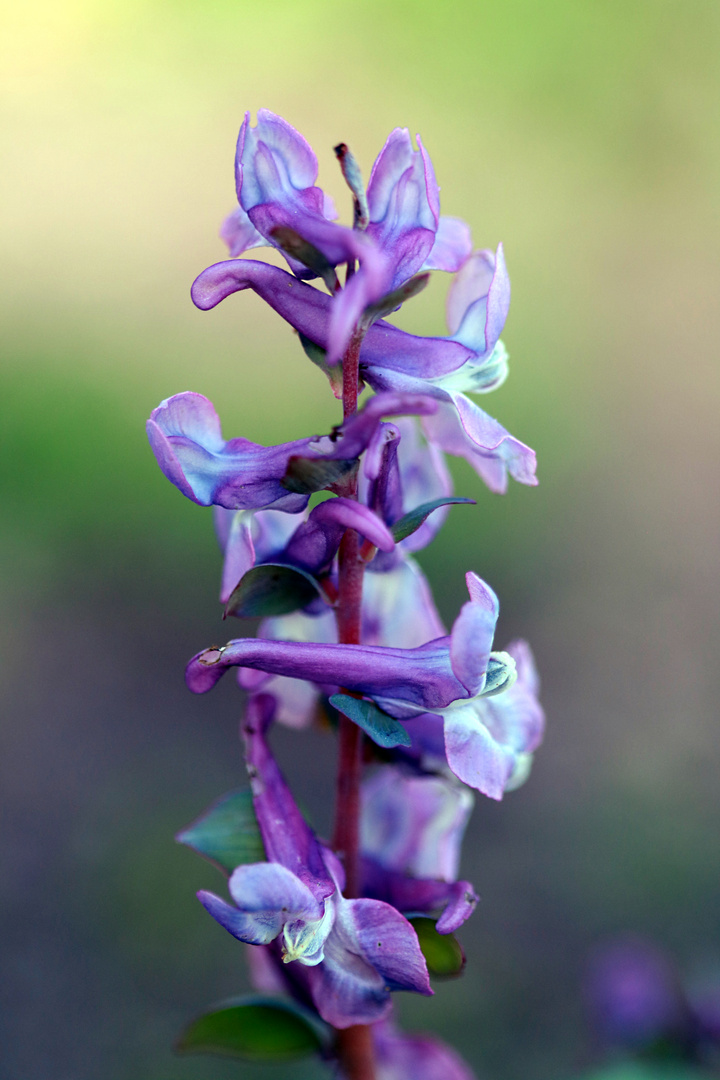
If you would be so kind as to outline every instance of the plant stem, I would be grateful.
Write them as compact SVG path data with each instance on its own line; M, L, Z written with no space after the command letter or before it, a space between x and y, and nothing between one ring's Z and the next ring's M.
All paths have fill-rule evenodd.
M346 876L345 897L355 899L359 894L359 821L363 734L360 728L346 717L340 715L336 811L333 847L343 860ZM360 539L356 530L346 530L340 546L337 613L338 639L341 644L359 644L361 632L362 594L364 563L359 557ZM355 1025L337 1032L337 1045L341 1066L347 1080L375 1080L371 1027L367 1025ZM359 387L359 356L363 334L356 330L343 359L343 415L345 420L357 411ZM347 481L344 497L357 499L357 473Z

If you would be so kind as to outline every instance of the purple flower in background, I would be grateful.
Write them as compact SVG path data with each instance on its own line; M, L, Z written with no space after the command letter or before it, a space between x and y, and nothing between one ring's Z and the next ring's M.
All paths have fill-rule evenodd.
M437 409L432 399L400 394L377 395L330 436L307 438L271 447L263 447L242 438L223 440L219 419L211 402L200 394L185 392L163 401L153 412L147 424L148 438L161 470L188 498L202 505L217 505L232 509L257 509L271 507L297 513L307 505L309 495L292 492L282 483L291 460L296 457L327 461L353 461L365 450L383 416L401 413L429 414Z
M376 1057L377 1080L475 1080L474 1074L456 1052L436 1038L421 1034L407 1034L400 1031L390 1018L377 1023L373 1027L373 1038Z
M478 899L471 883L457 880L461 842L473 803L473 797L467 789L445 777L413 775L391 766L379 769L362 788L361 842L365 894L385 900L404 912L428 912L444 909L436 925L439 933L453 932L471 915Z
M390 991L402 989L431 994L426 967L414 929L401 914L387 903L371 899L346 900L341 894L345 876L335 854L319 843L301 816L263 737L272 717L275 701L265 693L250 700L244 725L248 768L254 799L254 807L269 862L239 866L228 880L233 905L204 890L197 895L210 914L235 937L251 945L266 945L280 938L283 962L297 961L308 969L304 977L315 1005L323 1019L337 1028L380 1020L390 1010Z
M684 1036L688 1025L688 1012L677 973L665 955L651 943L637 939L628 939L599 949L593 959L585 983L585 994L593 1025L605 1043L637 1049Z

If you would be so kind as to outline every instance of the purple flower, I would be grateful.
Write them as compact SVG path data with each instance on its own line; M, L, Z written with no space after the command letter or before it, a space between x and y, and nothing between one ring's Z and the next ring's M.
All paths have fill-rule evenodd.
M427 394L437 399L440 405L432 421L424 424L428 438L449 453L465 457L494 492L506 491L508 473L519 482L535 485L535 452L515 438L466 396L465 392L486 392L498 387L507 375L507 354L499 337L509 306L510 288L501 245L496 253L479 251L465 264L450 290L448 314L453 337L445 338L416 337L381 320L372 325L363 340L360 356L362 378L377 392L392 390ZM246 260L215 264L202 273L193 285L192 296L197 306L206 311L234 292L252 288L304 336L323 349L328 349L331 298L296 280L278 268Z
M216 504L231 509L256 509L270 507L296 513L306 507L309 495L292 493L282 482L291 459L296 456L328 461L353 461L363 452L383 417L397 413L429 414L437 409L432 399L400 394L378 395L330 436L301 439L271 447L263 447L242 438L223 440L219 419L211 402L200 394L185 392L163 401L153 412L147 424L148 436L154 453L165 476L189 498L202 505Z
M471 883L457 880L461 840L474 802L468 789L443 777L413 775L391 766L379 769L372 778L364 783L362 793L361 834L365 893L388 902L404 912L428 912L444 908L435 928L441 933L453 932L470 916L478 899Z
M239 208L224 224L221 234L228 243L232 255L238 255L247 249L267 243L287 251L287 243L283 243L281 230L289 230L319 252L329 270L341 263L359 261L359 270L333 300L329 322L329 339L331 351L337 360L343 354L357 322L365 307L381 298L390 289L391 266L375 243L361 232L335 224L328 219L335 216L333 204L315 184L318 169L316 156L307 142L287 121L268 110L260 109L256 128L251 127L248 112L239 132L236 155L236 186ZM315 277L323 268L309 267L290 252L287 260L298 277Z
M275 705L270 695L257 695L249 704L245 727L248 770L253 791L255 811L268 859L266 863L239 866L228 880L233 905L204 890L197 895L210 914L235 937L249 944L264 945L279 939L284 964L297 961L307 969L304 978L317 1010L326 1021L339 1029L358 1023L372 1023L386 1016L390 1008L390 990L404 989L431 995L425 962L412 926L391 905L372 899L345 900L341 892L344 882L342 867L332 852L320 844L301 816L265 741L264 733L271 720Z
M666 956L649 943L638 939L629 939L601 948L594 957L585 985L586 997L597 1031L607 1043L636 1048L647 1046L659 1040L677 1038L687 1026L687 1008L677 974Z
M449 636L437 638L415 649L247 639L234 640L224 646L204 650L191 660L186 671L187 684L194 693L208 692L229 666L240 666L318 683L338 685L369 697L390 715L406 720L417 714L434 713L443 716L445 745L448 764L459 780L498 800L512 780L520 763L540 739L542 715L529 689L526 696L534 708L486 711L484 697L506 689L515 680L515 660L507 653L490 654L499 605L495 594L480 578L471 573L465 575L471 600L463 606Z
M407 1034L400 1032L392 1021L388 1019L375 1024L373 1028L377 1080L475 1080L474 1074L456 1052L436 1038L420 1034Z

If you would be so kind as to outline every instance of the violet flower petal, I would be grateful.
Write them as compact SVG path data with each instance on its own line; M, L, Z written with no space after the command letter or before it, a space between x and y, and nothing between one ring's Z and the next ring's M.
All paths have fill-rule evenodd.
M395 544L391 532L380 518L368 507L354 500L341 497L324 501L314 508L306 521L300 524L279 560L313 573L328 568L337 551L346 529L353 529L381 550L388 552L394 550Z
M407 1034L399 1032L388 1019L373 1025L373 1035L378 1080L465 1080L475 1080L474 1074L454 1050L435 1038L422 1034Z
M246 509L272 505L294 513L306 505L308 497L288 492L281 484L290 456L310 451L313 439L303 439L273 447L263 447L244 439L223 440L218 416L208 399L197 393L185 392L165 400L154 410L147 424L148 437L159 465L165 476L189 498L200 505L216 504L235 509Z
M421 270L440 270L456 274L472 251L471 233L468 225L460 219L444 215L440 217L434 243L432 248Z
M336 460L352 460L362 453L384 415L399 413L432 414L438 406L429 396L393 393L375 396L330 437L313 437L265 448L240 437L226 442L222 437L219 419L211 402L200 394L185 392L163 401L152 413L147 425L149 441L163 472L188 498L202 505L216 504L232 509L251 509L271 506L289 512L297 512L307 506L308 496L288 492L282 483L290 458L295 455Z
M363 853L372 857L385 867L416 878L439 879L452 883L457 877L462 839L474 802L472 794L464 787L444 777L436 776L418 776L387 765L362 784L361 847Z
M339 897L334 927L325 944L324 963L308 971L308 980L314 1001L322 1018L337 1028L345 1028L357 1023L374 1023L390 1012L390 990L410 990L428 995L432 994L424 958L419 947L416 933L407 920L388 904L368 899L348 900Z
M323 349L328 349L330 315L333 298L317 289L300 281L278 267L248 259L222 261L210 266L197 277L191 289L192 300L200 310L209 310L234 293L250 289L254 291L291 325ZM382 319L371 326L364 338L361 349L361 361L363 365L404 372L423 378L433 378L456 370L475 357L474 351L450 338L416 336L403 331Z
M268 859L272 863L282 865L308 888L317 901L333 895L335 885L329 873L318 841L300 813L265 739L265 733L272 720L275 704L270 694L262 693L252 697L248 703L243 728L248 772L253 793L254 808Z

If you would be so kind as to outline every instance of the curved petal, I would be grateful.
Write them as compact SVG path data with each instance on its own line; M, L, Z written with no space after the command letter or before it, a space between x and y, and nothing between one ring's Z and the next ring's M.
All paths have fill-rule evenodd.
M196 896L214 919L238 940L255 945L267 944L279 934L283 925L284 917L274 904L269 910L249 912L240 911L212 893L202 890Z
M200 394L185 392L165 400L153 411L147 425L148 437L159 465L165 476L189 498L200 505L216 504L233 509L246 509L272 505L293 512L303 509L308 497L288 492L281 482L291 456L308 450L313 440L305 439L273 447L263 447L244 439L223 440L219 420L211 402Z
M471 696L478 694L484 685L499 609L499 603L493 590L475 574L467 573L466 580L471 599L463 607L452 628L450 646L450 660L455 675Z
M479 718L474 703L458 704L444 714L444 730L447 761L454 774L467 785L494 799L501 799L514 768L516 756L511 748L498 742Z
M335 299L272 265L248 259L231 259L211 265L199 275L191 289L192 300L200 310L209 310L234 293L252 289L292 326L326 351L329 345L331 307L338 299L342 305L344 292ZM370 327L361 345L361 363L432 378L454 371L475 357L472 350L449 338L416 336L403 331L380 319ZM351 290L356 278L357 274L350 281Z
M421 270L440 270L456 274L472 251L472 245L470 229L466 223L459 218L444 216L440 216L434 244Z
M191 692L202 693L209 691L230 666L255 668L270 673L308 680L320 684L339 686L375 697L383 708L394 711L407 707L412 711L433 711L467 695L467 691L454 675L450 665L447 639L441 639L416 649L381 648L372 646L287 642L248 638L234 640L222 647L203 650L192 659L186 668L186 681Z

